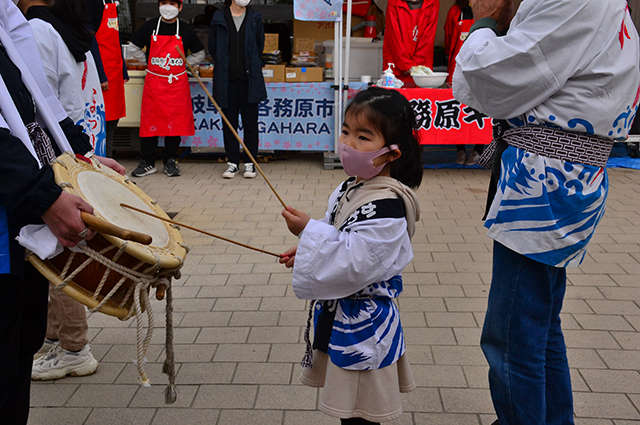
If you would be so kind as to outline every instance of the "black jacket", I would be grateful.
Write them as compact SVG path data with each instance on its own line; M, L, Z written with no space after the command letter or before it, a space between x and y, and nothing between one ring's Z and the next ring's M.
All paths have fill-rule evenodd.
M262 71L264 65L261 55L264 48L264 30L261 15L251 7L247 7L245 19L244 50L244 64L249 86L248 97L248 103L259 103L267 98L266 88ZM221 10L216 11L210 26L209 43L209 52L215 63L213 83L214 98L221 108L228 108L228 97L235 94L228 93L229 80L230 50L229 28L225 16L228 6L224 6Z

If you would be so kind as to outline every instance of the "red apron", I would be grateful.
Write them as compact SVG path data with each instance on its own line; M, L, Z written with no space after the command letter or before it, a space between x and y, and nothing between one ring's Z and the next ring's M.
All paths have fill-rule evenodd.
M123 67L123 62L119 34L119 29L116 3L104 3L103 17L99 28L95 35L99 47L100 55L107 78L109 86L108 90L102 92L105 104L106 117L106 121L112 121L120 119L126 115L126 108L124 88Z
M468 35L471 27L476 22L472 19L462 19L462 13L461 18L457 21L452 35L451 44L451 53L448 59L448 66L447 71L449 74L446 81L451 83L456 64L455 59Z
M157 29L152 35L149 51L147 72L143 90L140 123L140 137L167 136L190 136L195 134L193 110L189 83L184 62L176 49L176 45L184 52L183 44L179 35L179 19L177 23L176 36L165 36L157 35L161 18L159 18Z

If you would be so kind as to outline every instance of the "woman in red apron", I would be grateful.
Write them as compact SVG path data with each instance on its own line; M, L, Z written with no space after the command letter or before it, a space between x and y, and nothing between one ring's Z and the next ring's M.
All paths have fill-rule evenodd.
M179 32L180 20L176 18L176 35L159 35L159 30L164 18L160 18L150 40L146 77L143 91L140 122L141 156L147 166L155 167L155 157L158 140L158 136L165 136L165 148L163 154L163 162L165 166L165 173L171 176L181 175L167 172L170 163L175 169L175 161L177 157L177 152L182 136L189 136L195 134L193 113L190 90L186 69L186 65L176 49L178 46L184 53L184 47Z
M445 39L444 46L448 61L448 73L447 82L451 83L456 64L455 59L461 48L463 43L467 36L471 27L474 24L473 13L469 5L468 0L456 0L455 4L449 9L445 23Z
M123 58L119 35L119 26L117 12L117 3L107 3L103 0L104 8L100 25L95 35L99 47L100 55L108 83L107 89L103 91L106 115L106 157L112 157L113 152L113 138L119 119L126 116L126 109L124 85L128 80L128 76Z
M445 23L445 52L448 58L448 73L447 82L451 83L456 64L456 58L474 22L473 13L469 4L468 0L456 0L455 4L449 10ZM474 165L484 148L484 144L476 144L473 151L467 156L464 144L456 145L457 153L455 163L461 165Z

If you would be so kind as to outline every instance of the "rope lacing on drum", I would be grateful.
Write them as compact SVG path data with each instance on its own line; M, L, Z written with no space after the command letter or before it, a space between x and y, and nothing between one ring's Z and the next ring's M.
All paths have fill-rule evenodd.
M93 261L100 263L106 267L105 271L98 286L92 296L96 301L112 269L118 272L122 277L107 295L106 294L96 307L89 310L93 313L100 310L122 286L127 278L136 284L129 289L119 307L124 306L129 299L133 291L134 298L133 303L136 315L137 335L137 359L136 364L139 375L138 381L145 387L151 386L144 369L145 357L153 332L154 318L148 295L150 288L163 285L167 293L166 359L162 371L169 376L169 384L165 390L165 403L174 403L177 397L175 385L175 370L173 350L173 324L171 316L173 311L171 289L171 277L179 278L180 274L179 269L183 263L181 257L179 267L160 272L160 256L154 253L155 263L141 272L137 270L145 264L142 260L133 269L122 266L116 262L125 250L128 242L125 241L113 257L113 259L108 258L104 255L116 247L112 245L97 251L83 244L77 245L88 258L75 270L71 274L67 275L75 255L72 251L61 273L62 283L56 287L61 289ZM144 334L142 312L144 304L147 315L148 325L146 336ZM130 310L126 317L121 320L127 320L132 317L134 311Z

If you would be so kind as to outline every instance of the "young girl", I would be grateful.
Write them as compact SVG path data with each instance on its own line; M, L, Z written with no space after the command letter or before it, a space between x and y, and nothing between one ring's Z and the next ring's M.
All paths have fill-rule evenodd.
M329 199L329 208L323 220L313 220L306 214L288 206L282 213L291 232L300 237L299 245L288 250L279 261L293 268L293 289L298 298L311 300L310 314L315 311L313 355L308 337L309 321L305 335L307 350L301 382L311 387L324 387L319 410L329 415L340 418L343 424L369 424L390 421L402 415L400 392L410 392L416 387L406 357L404 340L398 309L393 301L402 291L402 271L413 257L410 240L419 216L418 200L411 189L420 186L423 172L414 113L408 101L397 91L378 88L372 88L358 94L347 109L339 142L339 155L345 171L350 177L337 188Z

